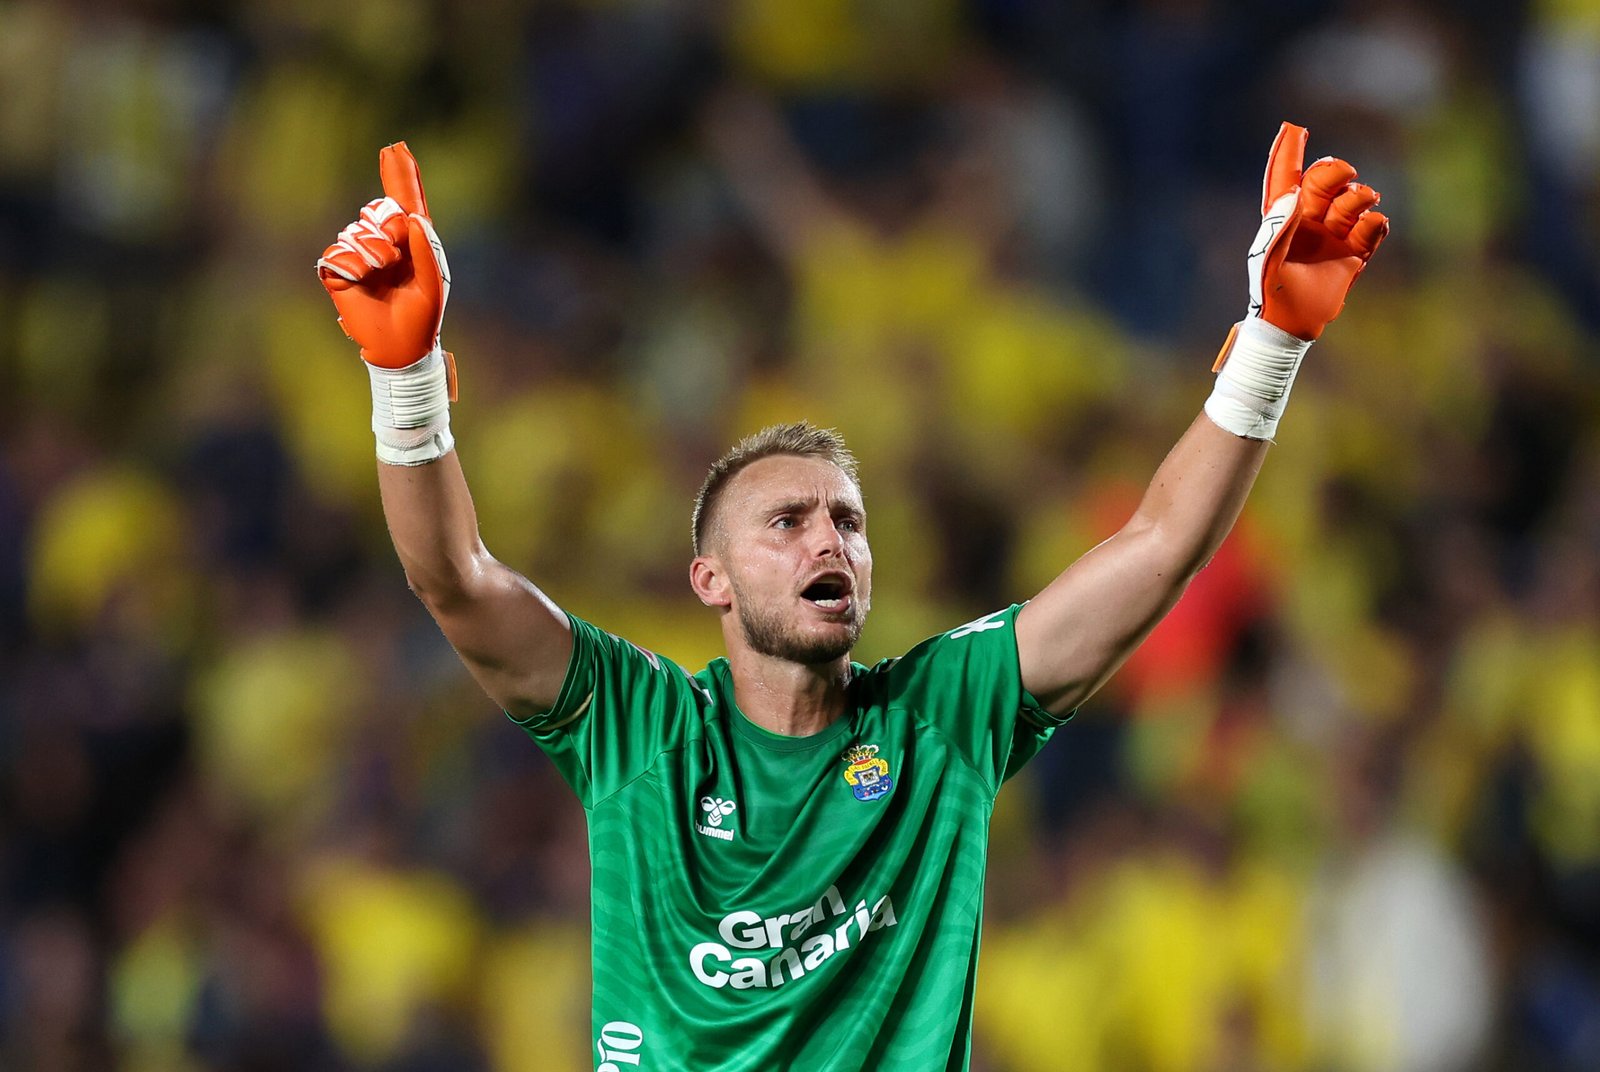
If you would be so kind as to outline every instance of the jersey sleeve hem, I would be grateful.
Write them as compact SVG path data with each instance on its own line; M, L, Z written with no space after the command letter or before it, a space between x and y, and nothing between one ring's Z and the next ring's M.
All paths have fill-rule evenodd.
M1020 695L1018 717L1040 730L1054 730L1068 723L1078 712L1076 707L1063 716L1054 715L1023 685L1019 650L1016 636L1015 619L1027 601L1012 607L1012 652L1015 665L1015 677Z
M1078 709L1074 708L1063 716L1054 715L1047 709L1025 688L1019 686L1020 698L1018 717L1038 729L1051 730L1062 727L1076 715Z
M568 612L562 611L567 616L572 637L572 649L561 687L554 705L547 711L520 718L508 711L504 711L508 719L523 729L542 733L556 730L573 722L582 716L592 702L594 693L592 681L586 690L580 681L585 668L593 664L589 648L591 641L584 622Z

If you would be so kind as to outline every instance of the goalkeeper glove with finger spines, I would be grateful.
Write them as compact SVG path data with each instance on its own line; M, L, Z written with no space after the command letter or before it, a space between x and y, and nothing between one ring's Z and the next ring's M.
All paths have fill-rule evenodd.
M385 197L369 202L316 262L318 277L333 301L345 334L359 344L371 378L374 402L373 423L379 459L392 464L412 465L434 460L453 448L447 404L457 396L454 356L439 346L439 335L450 286L449 265L430 218L417 162L403 141L380 151L380 175Z
M1249 304L1246 317L1232 328L1212 369L1220 374L1205 411L1218 425L1243 437L1272 439L1301 360L1309 346L1340 313L1349 291L1389 231L1388 219L1375 208L1381 198L1375 189L1356 181L1356 168L1331 156L1302 167L1308 130L1285 121L1272 145L1263 181L1262 222L1248 253Z

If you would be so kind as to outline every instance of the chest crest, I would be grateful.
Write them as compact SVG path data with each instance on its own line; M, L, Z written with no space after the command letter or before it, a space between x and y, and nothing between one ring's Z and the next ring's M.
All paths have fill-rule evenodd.
M880 746L856 744L845 751L842 757L845 766L843 777L857 799L866 802L874 801L888 793L895 786L888 762L878 756Z

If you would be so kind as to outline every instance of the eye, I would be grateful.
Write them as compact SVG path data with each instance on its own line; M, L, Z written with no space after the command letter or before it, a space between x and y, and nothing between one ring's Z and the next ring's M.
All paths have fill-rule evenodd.
M836 523L836 527L842 531L851 532L858 532L860 528L859 522L855 519L850 517L840 518Z
M788 515L782 515L775 519L773 523L775 527L782 529L786 529L794 527L795 522L793 517Z

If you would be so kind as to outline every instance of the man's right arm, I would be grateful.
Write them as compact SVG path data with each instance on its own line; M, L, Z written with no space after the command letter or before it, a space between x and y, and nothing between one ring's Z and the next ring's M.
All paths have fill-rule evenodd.
M387 523L408 580L483 689L514 717L524 720L549 710L556 703L574 645L567 617L531 583L493 558L481 543L475 512L449 429L449 403L455 396L454 359L438 342L449 286L448 262L430 220L417 163L402 141L380 152L380 171L385 197L369 203L317 262L319 278L333 300L346 334L359 344L372 381L380 489Z
M551 709L557 700L574 642L566 614L531 582L493 557L480 540L475 511L457 455L453 451L427 464L412 466L379 464L379 481L385 517L408 582L481 687L519 721Z

